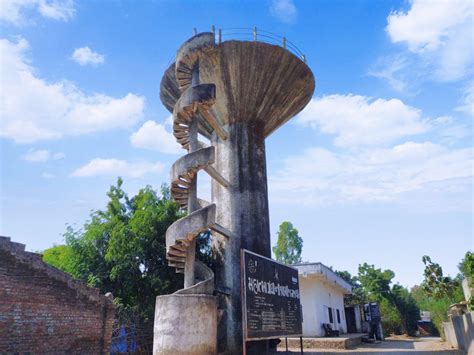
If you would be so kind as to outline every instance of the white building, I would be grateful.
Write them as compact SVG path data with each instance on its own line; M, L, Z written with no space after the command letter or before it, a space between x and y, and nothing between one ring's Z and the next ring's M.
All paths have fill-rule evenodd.
M302 307L303 319L303 337L325 336L323 324L327 323L331 324L333 330L338 330L342 333L347 333L346 318L344 304L344 294L351 294L352 290L351 285L326 266L320 263L306 263L302 264L290 265L298 269L300 288L300 299Z

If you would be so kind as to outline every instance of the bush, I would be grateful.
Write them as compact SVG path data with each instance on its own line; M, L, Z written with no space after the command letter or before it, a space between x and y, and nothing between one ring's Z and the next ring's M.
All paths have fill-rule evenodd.
M403 325L404 331L403 332L411 336L415 336L418 329L418 321L420 318L420 310L417 305L415 300L408 290L398 284L397 284L392 287L392 296L393 302L398 310L400 314Z
M428 296L420 286L416 286L411 289L411 294L419 308L424 311L429 311L431 315L431 320L434 326L440 335L444 338L444 331L442 323L448 321L448 317L447 313L449 306L459 301L462 293L462 289L459 285L457 289L455 289L454 296L452 297L445 296L441 298L437 298Z
M381 321L385 337L391 335L389 334L394 334L399 335L403 333L402 320L399 312L395 306L391 302L384 298L382 298L379 303L380 308L380 312L382 317Z

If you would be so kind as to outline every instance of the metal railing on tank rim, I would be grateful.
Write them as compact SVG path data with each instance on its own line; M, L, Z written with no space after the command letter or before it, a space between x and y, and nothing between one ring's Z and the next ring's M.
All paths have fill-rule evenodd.
M215 42L219 44L225 41L233 40L252 41L258 41L280 46L281 47L289 51L300 59L306 64L306 56L294 43L290 41L284 36L260 29L257 30L257 27L249 28L233 28L215 29L214 24L209 31L215 34ZM176 56L172 56L168 62L167 66L174 62ZM200 33L195 27L193 30L193 35ZM200 31L204 33L208 31Z
M290 41L284 36L268 31L260 29L256 27L250 28L230 28L218 29L216 30L214 26L211 26L211 32L215 34L216 43L219 44L225 41L232 40L250 40L263 42L280 46L289 51L306 63L306 56L294 43ZM198 34L197 29L194 29L194 35Z

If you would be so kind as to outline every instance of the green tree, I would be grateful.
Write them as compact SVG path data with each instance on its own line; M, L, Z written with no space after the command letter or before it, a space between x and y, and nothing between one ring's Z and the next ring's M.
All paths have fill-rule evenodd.
M424 290L427 295L440 299L445 297L452 298L456 289L459 285L459 283L448 276L444 276L442 268L438 263L433 262L429 256L426 255L421 258L425 265L424 274L424 280L422 285Z
M215 271L215 259L212 247L212 243L211 239L212 235L210 230L200 233L197 239L196 252L196 258L205 264L210 268Z
M378 302L380 310L382 327L385 335L390 336L391 334L395 334L399 335L405 332L401 315L398 310L392 302L385 298L381 298Z
M410 292L420 310L430 312L431 320L434 326L440 335L444 337L444 331L442 323L448 320L448 312L449 306L459 301L459 297L462 297L462 290L460 286L455 290L453 298L446 295L439 297L434 297L426 293L424 287L416 285L412 288Z
M408 289L398 284L392 285L391 294L391 299L393 303L398 311L400 315L400 319L403 326L402 331L410 335L414 335L418 329L417 323L420 318L420 310L415 300Z
M74 276L75 271L74 266L73 252L72 248L66 245L56 245L47 249L42 252L43 256L43 261L49 264Z
M469 286L471 289L471 294L474 287L474 253L468 251L458 267L461 273L461 277L466 278ZM474 311L474 296L471 296L467 301L468 306L470 311Z
M461 275L453 279L448 276L444 276L442 268L439 264L433 262L429 256L423 256L422 260L425 265L424 274L424 282L419 286L414 286L410 293L415 300L418 307L423 311L429 311L431 315L431 319L433 324L439 333L444 337L444 330L441 322L447 321L448 317L447 313L450 305L462 301L464 297L460 281L462 277L470 272L472 254L468 251L466 255L459 265Z
M277 243L272 249L274 254L277 261L287 264L291 264L298 263L302 261L301 256L303 242L302 238L298 234L298 230L293 227L292 223L285 221L279 227Z
M469 251L465 254L465 256L461 262L458 266L459 269L462 275L463 276L467 278L472 281L474 278L474 253L473 253Z
M383 270L372 265L365 263L359 266L357 279L363 291L362 293L367 300L378 302L380 306L382 319L382 323L384 330L387 334L393 333L397 334L406 333L413 336L417 329L417 321L419 318L419 309L415 301L407 289L397 284L391 286L392 280L395 276L393 270Z
M370 265L366 263L359 265L357 278L366 294L368 299L372 301L379 301L383 298L390 299L390 284L395 275L393 271L387 270L376 269L374 265Z
M367 297L361 285L356 276L352 276L349 271L335 271L338 276L339 276L347 282L352 286L352 291L350 295L344 295L344 301L345 305L357 305L367 303L368 301Z
M152 336L152 330L155 300L156 296L173 292L182 287L182 275L176 274L173 268L168 267L166 257L165 234L168 227L183 215L178 206L171 198L169 190L166 186L162 186L160 197L149 185L142 189L133 198L129 198L122 188L123 181L119 178L116 185L111 187L107 194L108 201L105 209L92 212L89 220L80 231L68 226L65 234L66 250L72 253L71 265L65 268L55 261L48 260L75 277L87 281L91 286L98 287L103 292L113 292L114 301L118 308L118 318L134 318L127 319L143 329L143 333Z

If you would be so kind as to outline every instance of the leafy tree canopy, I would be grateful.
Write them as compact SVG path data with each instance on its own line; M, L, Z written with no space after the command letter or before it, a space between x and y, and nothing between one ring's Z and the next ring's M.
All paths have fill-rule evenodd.
M390 285L395 275L393 271L387 269L382 271L380 268L376 269L374 265L370 265L366 263L362 263L364 264L359 265L357 279L360 283L367 295L370 300L379 301L382 297L390 299Z
M444 276L442 268L438 263L433 262L429 256L426 255L421 258L425 265L424 274L424 280L422 286L426 294L435 298L440 299L446 297L451 298L459 284L457 281L452 279L448 276Z
M430 257L425 255L421 258L425 265L424 274L424 280L420 286L414 286L410 293L415 300L417 305L421 310L430 312L432 322L439 334L444 335L443 322L448 320L447 314L449 306L462 300L463 296L462 288L460 282L461 276L457 277L453 279L448 276L444 276L443 271L440 265L432 261ZM470 253L468 252L464 260L458 265L462 274L468 273Z
M474 253L468 251L465 255L464 259L461 262L458 266L459 269L462 275L463 276L471 280L471 283L473 279L474 281Z
M277 243L272 249L274 254L277 261L287 264L293 264L302 262L301 255L303 243L302 238L298 234L298 230L293 227L292 223L285 221L279 227Z
M166 228L183 215L178 206L171 198L169 190L166 186L162 186L160 195L148 185L130 199L122 188L123 181L119 178L116 185L110 187L106 209L92 212L90 219L82 229L76 230L69 226L65 234L66 245L54 247L43 252L45 261L69 273L74 277L87 281L92 286L100 288L102 292L113 292L114 301L118 306L118 314L134 314L139 322L152 324L156 296L173 292L182 286L182 275L176 274L174 269L167 266L165 239Z
M399 312L402 322L404 332L405 332L411 335L414 335L418 329L417 321L420 319L420 310L414 298L408 289L398 284L392 286L391 294L392 294L391 298L394 305Z
M354 279L356 286L355 291L359 294L358 299L366 301L374 301L378 302L381 310L383 327L386 333L393 333L397 334L406 333L413 336L417 329L417 321L419 318L419 309L415 300L407 289L398 284L392 285L392 281L396 274L391 270L383 270L372 265L365 263L358 266L358 276Z
M344 300L345 305L354 305L363 304L367 302L367 296L362 287L356 276L352 276L349 271L335 271L335 273L347 282L352 286L352 293L349 295L345 295Z
M75 276L74 260L73 251L71 247L67 245L57 245L45 250L43 253L43 261L49 264L74 276Z

